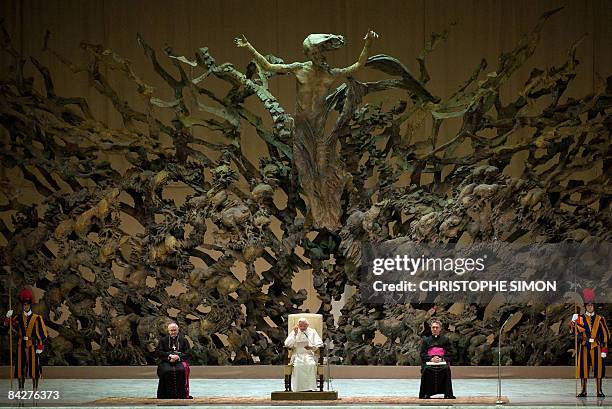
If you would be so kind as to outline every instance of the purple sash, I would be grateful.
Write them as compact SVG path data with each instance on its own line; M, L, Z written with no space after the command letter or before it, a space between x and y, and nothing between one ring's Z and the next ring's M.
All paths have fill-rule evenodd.
M428 349L427 355L431 357L434 356L444 356L445 354L445 349L441 347L437 346L433 346Z

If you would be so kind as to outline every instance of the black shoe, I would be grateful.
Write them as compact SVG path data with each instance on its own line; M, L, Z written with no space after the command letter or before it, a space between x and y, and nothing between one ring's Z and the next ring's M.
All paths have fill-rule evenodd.
M579 398L583 398L588 396L587 395L586 392L582 392L575 397Z
M446 395L445 394L444 399L456 399L456 397L452 395Z
M605 394L601 392L598 392L597 395L598 398L604 398L605 396Z
M430 399L430 395L422 395L424 396L420 396L419 399Z

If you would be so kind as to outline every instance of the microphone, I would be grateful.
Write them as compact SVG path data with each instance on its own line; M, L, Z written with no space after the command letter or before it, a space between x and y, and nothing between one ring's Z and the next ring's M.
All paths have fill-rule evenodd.
M502 397L501 374L501 344L502 332L504 328L514 315L513 312L505 321L501 326L499 331L498 344L498 394L496 404L502 404L504 403L501 398Z
M502 325L501 329L503 329L505 326L515 314L516 313L511 313Z

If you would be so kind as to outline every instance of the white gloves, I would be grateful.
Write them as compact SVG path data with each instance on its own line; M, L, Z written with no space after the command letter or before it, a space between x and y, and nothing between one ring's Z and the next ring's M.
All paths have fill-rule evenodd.
M8 318L12 317L13 313L13 310L8 310L6 314L6 318Z
M44 351L40 349L36 349L36 354L39 354L43 352Z
M572 322L576 322L578 319L579 315L575 313L576 314L573 314L572 318Z
M606 352L602 352L601 355L602 358L606 358L607 354Z

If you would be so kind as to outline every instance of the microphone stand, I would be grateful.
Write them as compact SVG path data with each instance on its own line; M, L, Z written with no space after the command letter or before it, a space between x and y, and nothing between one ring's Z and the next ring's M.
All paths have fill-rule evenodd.
M328 341L325 348L325 355L326 369L327 391L331 390L330 368L329 355L329 351L331 347L331 343L328 338Z
M12 316L8 318L9 338L9 369L10 389L13 390L14 367L13 364L13 330L14 332L13 323L13 319L14 311ZM8 294L9 310L13 310L12 299L12 270L9 266L8 285Z
M498 392L496 404L503 404L502 398L501 373L501 344L502 332L504 328L514 314L511 314L502 325L499 330L498 347Z

